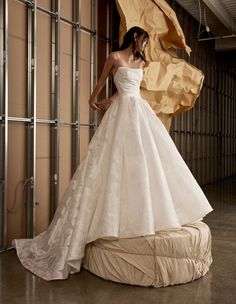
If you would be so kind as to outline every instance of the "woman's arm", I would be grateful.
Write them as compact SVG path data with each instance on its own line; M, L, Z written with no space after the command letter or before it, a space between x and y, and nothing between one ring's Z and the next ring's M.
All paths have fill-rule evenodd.
M111 97L104 99L97 103L97 105L99 108L100 109L106 110L108 105L109 105L117 98L118 94L117 90Z
M112 52L108 57L104 65L103 70L99 79L96 85L88 102L89 102L90 106L95 109L100 109L95 101L96 98L104 86L107 78L110 72L114 66L114 56Z

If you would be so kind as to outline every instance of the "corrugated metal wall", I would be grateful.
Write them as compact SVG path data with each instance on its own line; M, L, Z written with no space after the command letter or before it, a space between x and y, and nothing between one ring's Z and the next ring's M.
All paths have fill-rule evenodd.
M227 63L227 54L224 58L224 61L219 60L214 48L214 41L210 41L198 42L198 22L173 0L168 0L169 3L175 11L185 35L187 44L191 47L192 51L190 58L184 52L179 52L180 57L202 70L205 76L203 88L194 108L174 118L173 119L170 133L180 152L200 185L210 183L236 174L236 69ZM235 57L231 57L236 61L236 52Z

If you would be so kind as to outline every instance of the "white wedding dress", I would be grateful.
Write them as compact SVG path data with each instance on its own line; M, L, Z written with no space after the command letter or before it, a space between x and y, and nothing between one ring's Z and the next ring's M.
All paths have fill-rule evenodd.
M118 97L109 107L105 113L99 126L89 144L87 153L74 174L60 202L49 228L44 232L31 239L19 239L13 240L13 245L16 249L21 263L29 270L45 280L66 279L70 273L79 272L86 244L100 238L124 238L155 234L156 231L170 229L180 229L183 224L191 223L200 219L213 210L206 197L181 156L168 132L147 101L141 98L139 88L143 73L142 69L136 69L128 67L119 67L114 77L114 81L118 91Z

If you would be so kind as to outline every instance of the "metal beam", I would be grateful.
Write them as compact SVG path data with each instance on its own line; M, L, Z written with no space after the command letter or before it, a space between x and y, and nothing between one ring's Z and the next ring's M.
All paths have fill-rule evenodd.
M230 35L226 35L222 36L211 37L203 38L198 39L198 41L202 41L215 40L220 40L225 39L236 38L236 35L234 34Z
M51 20L51 56L52 60L51 65L52 70L51 71L51 114L50 112L51 120L55 120L55 124L51 126L50 135L51 138L50 143L50 152L51 156L50 171L50 219L51 221L57 208L59 201L59 150L60 128L60 0L52 0L51 5L51 9L54 14Z
M8 170L8 1L6 0L4 1L0 1L0 113L3 118L0 128L0 250L3 250L7 248L7 202Z
M96 35L91 34L90 37L90 89L91 93L92 93L95 83L96 85L97 79L97 52L98 40L98 36ZM96 33L97 31L97 1L95 0L90 0L91 2L91 27L92 31ZM90 107L90 123L94 121L96 122L96 129L98 126L97 111L93 111ZM89 140L91 140L93 136L95 130L91 129L90 128Z
M81 9L80 5L81 5L80 0L73 0L72 13L72 20L74 25L72 28L72 121L73 125L72 130L72 158L71 169L72 177L79 164L80 160L80 118L80 84L79 86L80 80L80 53L81 47L80 49L81 41L81 18L80 13Z
M106 14L106 36L109 37L110 37L110 18L109 14L110 8L110 1L107 1ZM110 94L109 89L109 85L110 77L107 77L106 82L106 98L108 98ZM106 58L107 58L110 52L110 46L109 42L110 41L106 42Z
M30 117L30 122L27 127L27 179L31 181L27 185L27 192L26 215L26 231L27 237L31 238L35 236L35 218L36 196L36 130L36 66L37 68L36 61L36 29L37 7L36 0L34 2L29 0L27 4L28 22L27 24L28 28L28 41L27 45L28 57L28 82L27 115L29 119Z

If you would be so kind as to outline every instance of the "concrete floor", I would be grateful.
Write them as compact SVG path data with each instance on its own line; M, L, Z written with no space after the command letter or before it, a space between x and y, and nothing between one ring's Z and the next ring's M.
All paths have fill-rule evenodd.
M236 176L204 187L202 188L214 209L204 220L209 226L212 232L212 248L213 262L208 273L204 277L189 283L180 285L170 286L162 288L140 287L116 283L104 280L84 270L79 273L72 275L66 280L48 282L38 278L22 267L16 256L14 251L9 252L1 255L0 262L0 303L3 304L40 304L56 303L59 304L82 304L99 303L113 304L144 303L150 304L154 303L163 304L206 304L210 303L215 304L236 304Z

